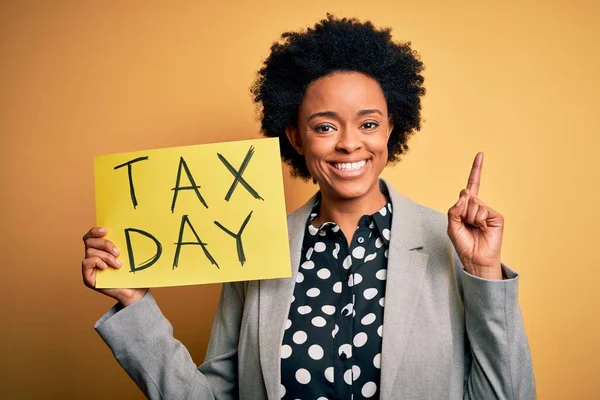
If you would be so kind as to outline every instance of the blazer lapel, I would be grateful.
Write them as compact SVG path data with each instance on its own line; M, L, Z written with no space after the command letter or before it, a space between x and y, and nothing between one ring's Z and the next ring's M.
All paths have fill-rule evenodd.
M387 185L393 209L392 216L392 225L389 250L383 333L380 389L381 399L391 399L393 395L392 391L402 357L406 347L412 323L414 319L422 285L426 271L428 255L422 252L424 245L417 206L412 201L396 192L387 182L383 181Z
M300 259L305 225L317 196L313 196L304 206L288 216L288 231L292 277L290 278L263 280L259 281L259 347L260 361L267 393L269 399L280 399L280 389L281 371L280 352L285 326L285 322L288 316Z

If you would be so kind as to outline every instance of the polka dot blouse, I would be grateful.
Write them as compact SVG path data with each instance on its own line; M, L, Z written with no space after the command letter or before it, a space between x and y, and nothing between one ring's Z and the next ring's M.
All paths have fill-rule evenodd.
M362 215L349 247L343 233L335 223L327 222L319 227L312 226L312 221L318 214L321 204L317 201L307 222L304 237L300 264L281 350L281 386L280 391L282 399L367 399L379 397L379 388L385 288L392 209L390 202L372 216Z

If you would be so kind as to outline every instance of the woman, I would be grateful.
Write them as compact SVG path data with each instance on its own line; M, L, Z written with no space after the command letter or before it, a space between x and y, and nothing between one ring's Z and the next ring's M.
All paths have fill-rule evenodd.
M535 398L535 388L528 345L517 300L517 275L499 262L504 218L477 198L483 154L476 156L466 187L445 216L402 197L379 177L384 167L406 151L408 137L420 127L420 98L424 93L421 62L408 43L393 43L389 30L376 30L371 23L330 17L302 33L284 33L282 42L274 44L252 89L255 101L262 106L262 133L280 139L282 156L298 178L315 180L320 190L306 205L288 216L293 278L224 284L205 362L197 368L184 346L172 337L172 327L159 310L151 294L145 289L98 290L120 302L97 322L96 329L111 348L116 358L149 398L252 399L356 399L369 398L446 399ZM85 285L94 288L96 268L120 267L116 247L103 238L107 230L93 227L84 237L86 256L82 266Z

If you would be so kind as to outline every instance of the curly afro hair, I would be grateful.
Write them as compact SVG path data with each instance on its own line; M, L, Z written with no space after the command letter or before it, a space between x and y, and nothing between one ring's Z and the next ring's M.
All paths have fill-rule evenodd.
M297 114L306 89L314 80L334 72L360 72L375 79L382 88L394 127L388 142L388 162L393 163L400 160L400 156L408 150L407 141L412 134L420 129L421 118L420 114L421 104L420 99L425 93L422 73L424 66L410 42L402 43L394 42L391 37L391 29L376 29L370 21L361 22L354 18L338 19L328 13L326 18L304 32L286 32L281 35L281 40L273 44L270 53L251 88L253 100L256 104L261 122L261 132L266 137L280 137L280 147L282 159L291 166L291 175L308 181L311 177L303 155L298 154L287 138L285 131L286 126L297 126Z

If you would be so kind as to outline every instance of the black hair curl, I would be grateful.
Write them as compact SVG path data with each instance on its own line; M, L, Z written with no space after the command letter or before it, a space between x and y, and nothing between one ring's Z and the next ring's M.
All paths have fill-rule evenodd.
M424 68L418 54L411 47L411 42L400 43L392 41L390 28L376 29L370 21L361 22L354 18L337 18L329 14L326 18L304 32L286 32L281 35L281 41L273 44L270 53L251 88L254 103L258 106L262 135L269 137L279 137L282 159L291 166L292 176L307 180L311 177L303 155L298 154L287 138L285 131L286 126L297 126L297 113L307 87L315 80L336 71L349 71L363 73L378 81L383 91L394 127L388 142L388 162L398 162L402 154L408 150L407 141L412 134L420 129L421 118L420 114L421 106L420 98L425 94L424 79L421 74Z

